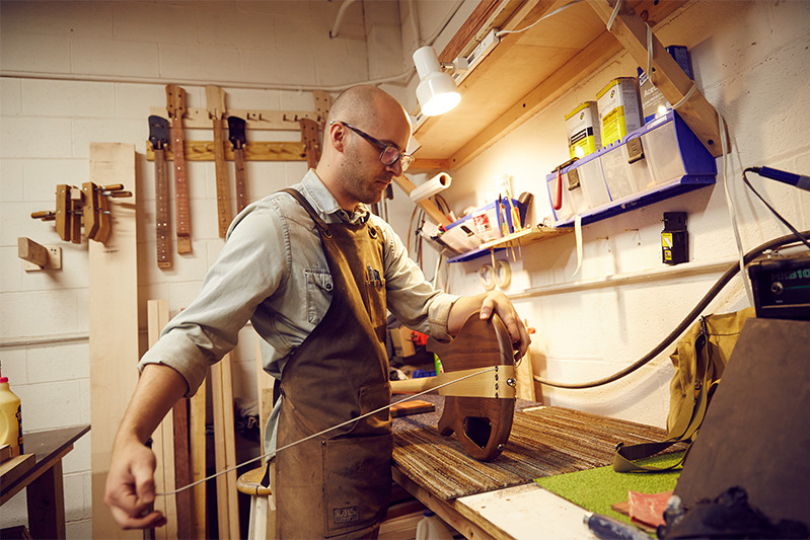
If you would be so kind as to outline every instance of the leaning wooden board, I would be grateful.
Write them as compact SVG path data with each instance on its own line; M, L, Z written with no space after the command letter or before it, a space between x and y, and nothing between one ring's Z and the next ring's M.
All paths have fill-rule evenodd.
M168 414L152 435L152 449L156 457L155 482L155 488L158 493L170 492L176 489L175 476L175 461L173 437L174 425L172 414ZM160 333L169 320L169 307L168 300L151 300L147 301L148 333L148 344L150 348L158 341ZM178 538L177 504L174 496L156 497L154 507L165 515L168 521L166 526L155 529L153 537L157 540Z
M121 184L134 195L127 199L112 199L109 205L114 226L106 243L89 242L89 333L91 412L91 425L93 538L141 538L141 532L125 532L120 529L103 501L106 481L114 438L138 379L136 366L140 356L139 347L137 237L136 210L138 189L136 183L134 145L117 143L90 143L90 180L98 185Z

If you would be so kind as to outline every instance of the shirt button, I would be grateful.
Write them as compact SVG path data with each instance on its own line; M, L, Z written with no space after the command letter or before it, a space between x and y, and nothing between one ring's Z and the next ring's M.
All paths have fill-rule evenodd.
M332 283L327 283L325 288L326 288L327 291L331 291L333 287Z

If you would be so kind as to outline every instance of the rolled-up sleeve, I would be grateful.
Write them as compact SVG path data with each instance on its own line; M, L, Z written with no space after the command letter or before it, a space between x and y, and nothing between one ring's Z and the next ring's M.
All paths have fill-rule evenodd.
M444 293L434 288L426 279L423 273L413 260L409 258L405 246L390 226L381 220L374 220L382 229L385 240L385 273L388 310L405 326L420 331L440 340L448 340L450 336L447 331L447 322L450 309L459 296Z
M289 267L289 238L280 213L271 205L250 207L231 225L226 242L217 260L207 273L199 295L188 307L173 318L164 329L159 340L140 360L139 370L148 364L162 364L174 368L187 380L190 395L194 394L205 378L208 368L236 346L239 331L251 317L259 304L274 293L286 277Z

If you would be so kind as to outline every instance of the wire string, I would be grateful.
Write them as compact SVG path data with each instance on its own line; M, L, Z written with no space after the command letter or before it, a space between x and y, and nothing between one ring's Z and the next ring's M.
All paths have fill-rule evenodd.
M444 383L405 398L334 426L328 428L277 449L218 472L207 477L196 481L179 488L172 491L157 493L156 496L170 496L184 491L222 475L233 471L239 468L257 461L274 456L279 452L321 436L327 433L387 410L395 404L412 400L445 387L482 374L497 370L497 366L493 366Z

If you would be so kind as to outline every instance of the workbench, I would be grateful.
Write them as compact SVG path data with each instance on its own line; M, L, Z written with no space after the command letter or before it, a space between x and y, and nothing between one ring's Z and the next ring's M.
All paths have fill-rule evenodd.
M443 397L428 396L437 408L435 412L394 419L393 478L399 485L467 538L478 540L490 538L535 540L540 533L543 537L594 538L583 523L586 510L536 485L535 478L605 466L611 463L615 445L621 441L629 444L665 439L664 429L557 407L546 407L519 401L510 438L502 454L491 462L479 462L466 455L456 439L441 437L435 427L442 410Z
M0 505L4 504L23 489L26 489L29 527L29 532L33 538L62 539L66 537L64 495L62 469L62 460L73 448L73 444L91 429L88 424L72 427L24 434L24 452L34 457L18 460L19 468L9 468L0 479Z

